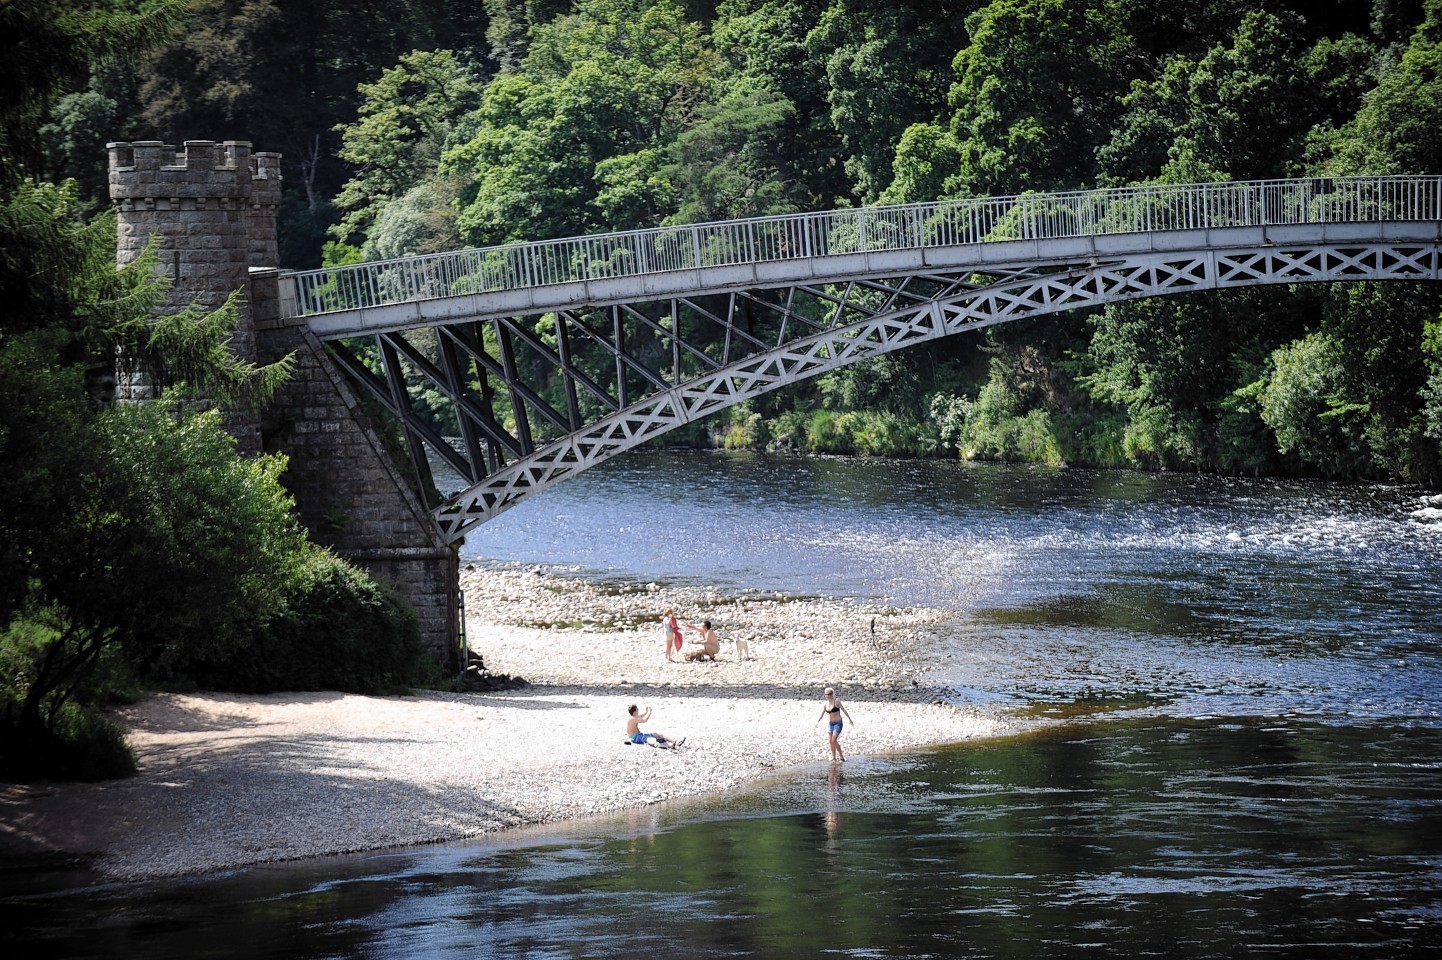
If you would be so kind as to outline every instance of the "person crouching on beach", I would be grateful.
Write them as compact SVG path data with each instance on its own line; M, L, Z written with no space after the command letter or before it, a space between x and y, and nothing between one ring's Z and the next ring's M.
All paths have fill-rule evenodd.
M720 651L720 642L709 620L705 620L700 628L687 622L686 626L698 634L700 639L693 642L697 648L686 653L684 659L688 662L706 659L714 661Z
M628 707L627 736L632 744L644 745L650 740L654 740L662 746L674 750L684 742L684 737L679 741L674 740L664 734L657 732L648 733L641 731L640 725L649 720L652 712L650 706L641 711L635 703Z
M845 760L839 740L843 727L842 717L845 716L846 721L854 723L845 707L835 695L833 688L827 687L824 692L824 700L820 716L816 722L818 724L823 718L828 720L829 742L831 753L831 758L833 762Z

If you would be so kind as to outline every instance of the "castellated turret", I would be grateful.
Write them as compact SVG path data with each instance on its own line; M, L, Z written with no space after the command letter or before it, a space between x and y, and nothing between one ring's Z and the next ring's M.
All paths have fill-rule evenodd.
M233 290L246 295L250 269L278 267L277 218L282 186L279 153L251 152L251 143L243 141L186 141L179 150L160 141L109 142L109 192L118 212L118 264L123 266L139 256L153 237L158 237L157 269L173 281L167 309L175 310L197 301L209 309L220 306ZM257 357L254 319L244 303L232 346L238 356L253 362ZM122 399L137 399L148 391L138 383L119 384ZM236 434L244 447L256 448L248 427L236 423Z
M194 301L213 309L237 289L245 299L233 344L238 355L253 362L270 363L288 355L293 361L292 373L263 412L228 417L226 425L244 452L281 451L289 458L283 481L295 497L298 517L315 540L391 585L417 609L424 636L438 664L459 667L459 553L443 540L424 503L390 455L384 438L371 422L353 388L304 319L288 311L279 265L276 224L281 195L280 156L273 153L252 153L248 141L187 141L180 150L154 141L108 144L110 193L118 213L118 263L133 263L154 236L158 238L156 269L173 278L168 309L180 309ZM117 383L121 399L144 399L143 385Z

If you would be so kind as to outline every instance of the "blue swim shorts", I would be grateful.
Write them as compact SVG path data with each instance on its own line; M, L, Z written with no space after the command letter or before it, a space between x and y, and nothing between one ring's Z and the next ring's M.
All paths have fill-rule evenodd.
M843 722L839 720L835 721L830 721L828 724L828 729L830 733L835 734L841 733L843 728Z

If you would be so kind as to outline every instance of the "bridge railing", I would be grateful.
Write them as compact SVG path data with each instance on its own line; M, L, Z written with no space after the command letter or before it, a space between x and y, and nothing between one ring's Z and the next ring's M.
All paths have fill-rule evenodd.
M1061 193L950 200L907 205L856 208L741 220L700 223L450 252L293 273L299 314L307 316L450 296L749 263L774 262L892 250L1101 235L1280 224L1442 220L1442 176L1396 176L1223 182L1185 185L1147 185Z

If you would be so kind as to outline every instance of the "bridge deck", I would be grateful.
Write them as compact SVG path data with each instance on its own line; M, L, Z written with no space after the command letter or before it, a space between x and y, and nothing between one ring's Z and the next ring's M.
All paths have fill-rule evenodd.
M523 314L687 296L939 272L950 273L969 270L992 273L1169 252L1238 249L1270 245L1329 246L1378 240L1431 242L1442 239L1442 224L1437 221L1394 221L1381 224L1336 223L1271 225L1011 241L870 251L779 261L758 261L625 276L575 280L486 292L421 297L405 302L316 314L307 318L308 327L324 340Z
M1442 176L1260 181L1151 186L854 209L643 230L463 251L287 274L284 308L289 316L306 317L312 330L324 339L577 306L744 288L760 288L973 267L988 269L1073 262L1080 258L1277 243L1332 243L1379 238L1376 223L1390 224L1409 239L1438 239L1426 226L1442 222Z
M285 275L281 309L325 342L353 379L402 423L417 472L428 478L432 457L450 465L468 486L432 510L444 536L453 540L540 489L728 406L868 357L999 323L1123 300L1270 283L1442 279L1442 176L1414 176L1155 186L850 210L619 233L466 251ZM427 411L438 395L450 403L460 436L442 436ZM411 397L417 388L431 392L423 403Z

